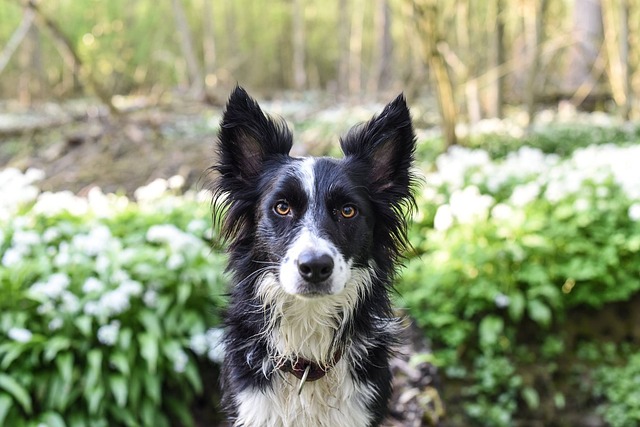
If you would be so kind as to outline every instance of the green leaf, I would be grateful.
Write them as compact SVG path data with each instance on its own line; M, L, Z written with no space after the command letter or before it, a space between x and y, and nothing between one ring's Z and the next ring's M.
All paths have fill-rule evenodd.
M524 313L525 305L525 298L522 293L523 292L516 291L509 296L510 300L508 308L509 314L512 320L516 322L520 321Z
M121 352L114 352L109 359L110 364L116 367L123 375L128 376L130 373L130 369L129 362L125 354Z
M5 425L4 421L8 414L12 406L13 401L11 397L8 395L4 393L0 393L0 425Z
M10 365L22 355L26 347L19 343L11 343L15 345L13 345L10 350L7 351L4 356L1 363L0 362L0 367L3 371L7 371Z
M11 395L22 407L24 411L28 414L32 414L32 401L30 396L27 390L13 378L5 374L0 374L0 389L3 389Z
M181 283L178 287L177 294L177 304L180 305L184 305L184 304L190 296L192 288L191 284L184 282L185 283Z
M538 409L540 402L539 394L534 388L530 387L525 387L522 391L522 395L523 399L527 404L530 409L534 410Z
M148 395L151 399L154 404L160 405L161 401L161 394L160 379L156 375L144 374L143 380L145 385L145 389Z
M147 332L157 337L162 337L162 330L159 318L156 314L148 310L144 310L139 314L139 318L141 322L144 326Z
M88 370L87 375L85 381L85 396L88 396L92 389L96 387L101 376L102 372L102 362L103 356L102 352L98 349L90 350L87 356L88 366Z
M188 362L184 372L185 376L197 394L201 394L203 390L203 387L201 378L197 368L195 364L191 362Z
M49 362L55 358L60 351L65 350L69 348L71 343L67 337L57 336L47 341L46 348L43 356L45 361Z
M85 337L90 337L92 334L92 321L91 317L84 315L82 315L75 319L74 323L76 326Z
M65 383L69 384L72 382L74 357L72 353L64 353L57 356L56 361L55 361L59 371Z
M157 363L159 351L158 347L158 343L157 338L148 333L141 333L138 337L140 348L140 353L143 358L147 363L148 369L151 374L155 374L157 369Z
M499 337L502 333L504 328L504 322L502 318L495 316L487 316L480 322L479 329L480 344L487 347L495 345L498 341Z
M47 426L48 427L66 427L64 420L61 416L61 415L56 412L46 412L42 417L42 419Z
M89 414L95 415L99 412L100 405L103 401L105 392L102 387L95 387L90 390L88 394L85 393L85 397L87 401Z
M542 326L549 326L552 316L551 309L541 301L537 299L533 299L528 301L527 305L528 313L531 319L537 323Z
M109 386L118 406L122 408L126 407L128 393L127 382L124 376L118 375L114 375L109 378Z

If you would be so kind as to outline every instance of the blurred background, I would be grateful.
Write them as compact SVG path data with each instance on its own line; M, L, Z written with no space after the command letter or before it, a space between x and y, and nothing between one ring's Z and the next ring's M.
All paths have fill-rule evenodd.
M640 2L636 0L453 0L233 0L135 0L0 0L0 426L222 426L217 379L222 353L219 343L227 282L223 245L211 223L208 167L214 162L213 146L227 95L239 83L271 114L284 117L295 132L295 155L340 155L337 141L351 126L368 119L401 91L407 96L418 138L417 171L425 179L417 191L418 208L409 231L413 247L399 276L396 306L407 319L407 343L393 363L395 391L387 426L640 426L640 103Z

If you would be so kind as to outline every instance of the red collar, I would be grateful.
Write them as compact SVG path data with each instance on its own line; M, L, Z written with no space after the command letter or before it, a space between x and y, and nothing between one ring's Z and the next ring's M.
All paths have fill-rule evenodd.
M337 349L330 363L326 365L321 365L317 363L301 357L299 357L294 361L290 359L280 366L280 370L293 374L297 378L301 381L307 368L309 368L309 372L306 378L306 382L312 382L320 379L326 375L340 360L342 356L342 351Z

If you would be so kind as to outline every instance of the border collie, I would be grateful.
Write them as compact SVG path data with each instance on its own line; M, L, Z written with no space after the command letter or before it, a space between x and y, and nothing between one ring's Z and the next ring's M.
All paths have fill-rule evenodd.
M292 146L292 134L284 122L267 116L245 90L238 86L231 94L222 119L217 146L218 159L212 168L218 175L214 184L214 219L221 222L222 233L229 243L229 270L232 275L232 286L225 324L225 354L222 376L223 404L234 426L255 427L354 427L377 426L383 421L391 391L390 355L401 329L392 311L389 295L399 259L407 246L407 223L415 204L412 192L414 177L411 171L415 148L415 137L409 111L402 94L371 120L350 130L340 141L343 159L320 157L295 158L288 154Z

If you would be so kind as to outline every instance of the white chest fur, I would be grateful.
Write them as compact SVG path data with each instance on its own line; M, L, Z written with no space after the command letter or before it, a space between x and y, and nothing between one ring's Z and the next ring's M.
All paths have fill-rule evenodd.
M267 390L246 390L237 396L238 402L238 418L234 426L241 427L367 427L372 419L367 409L367 403L374 398L372 389L354 381L347 369L346 361L341 360L326 376L314 382L309 382L304 385L299 396L297 392L299 380L291 374L280 372L274 375L272 384Z

